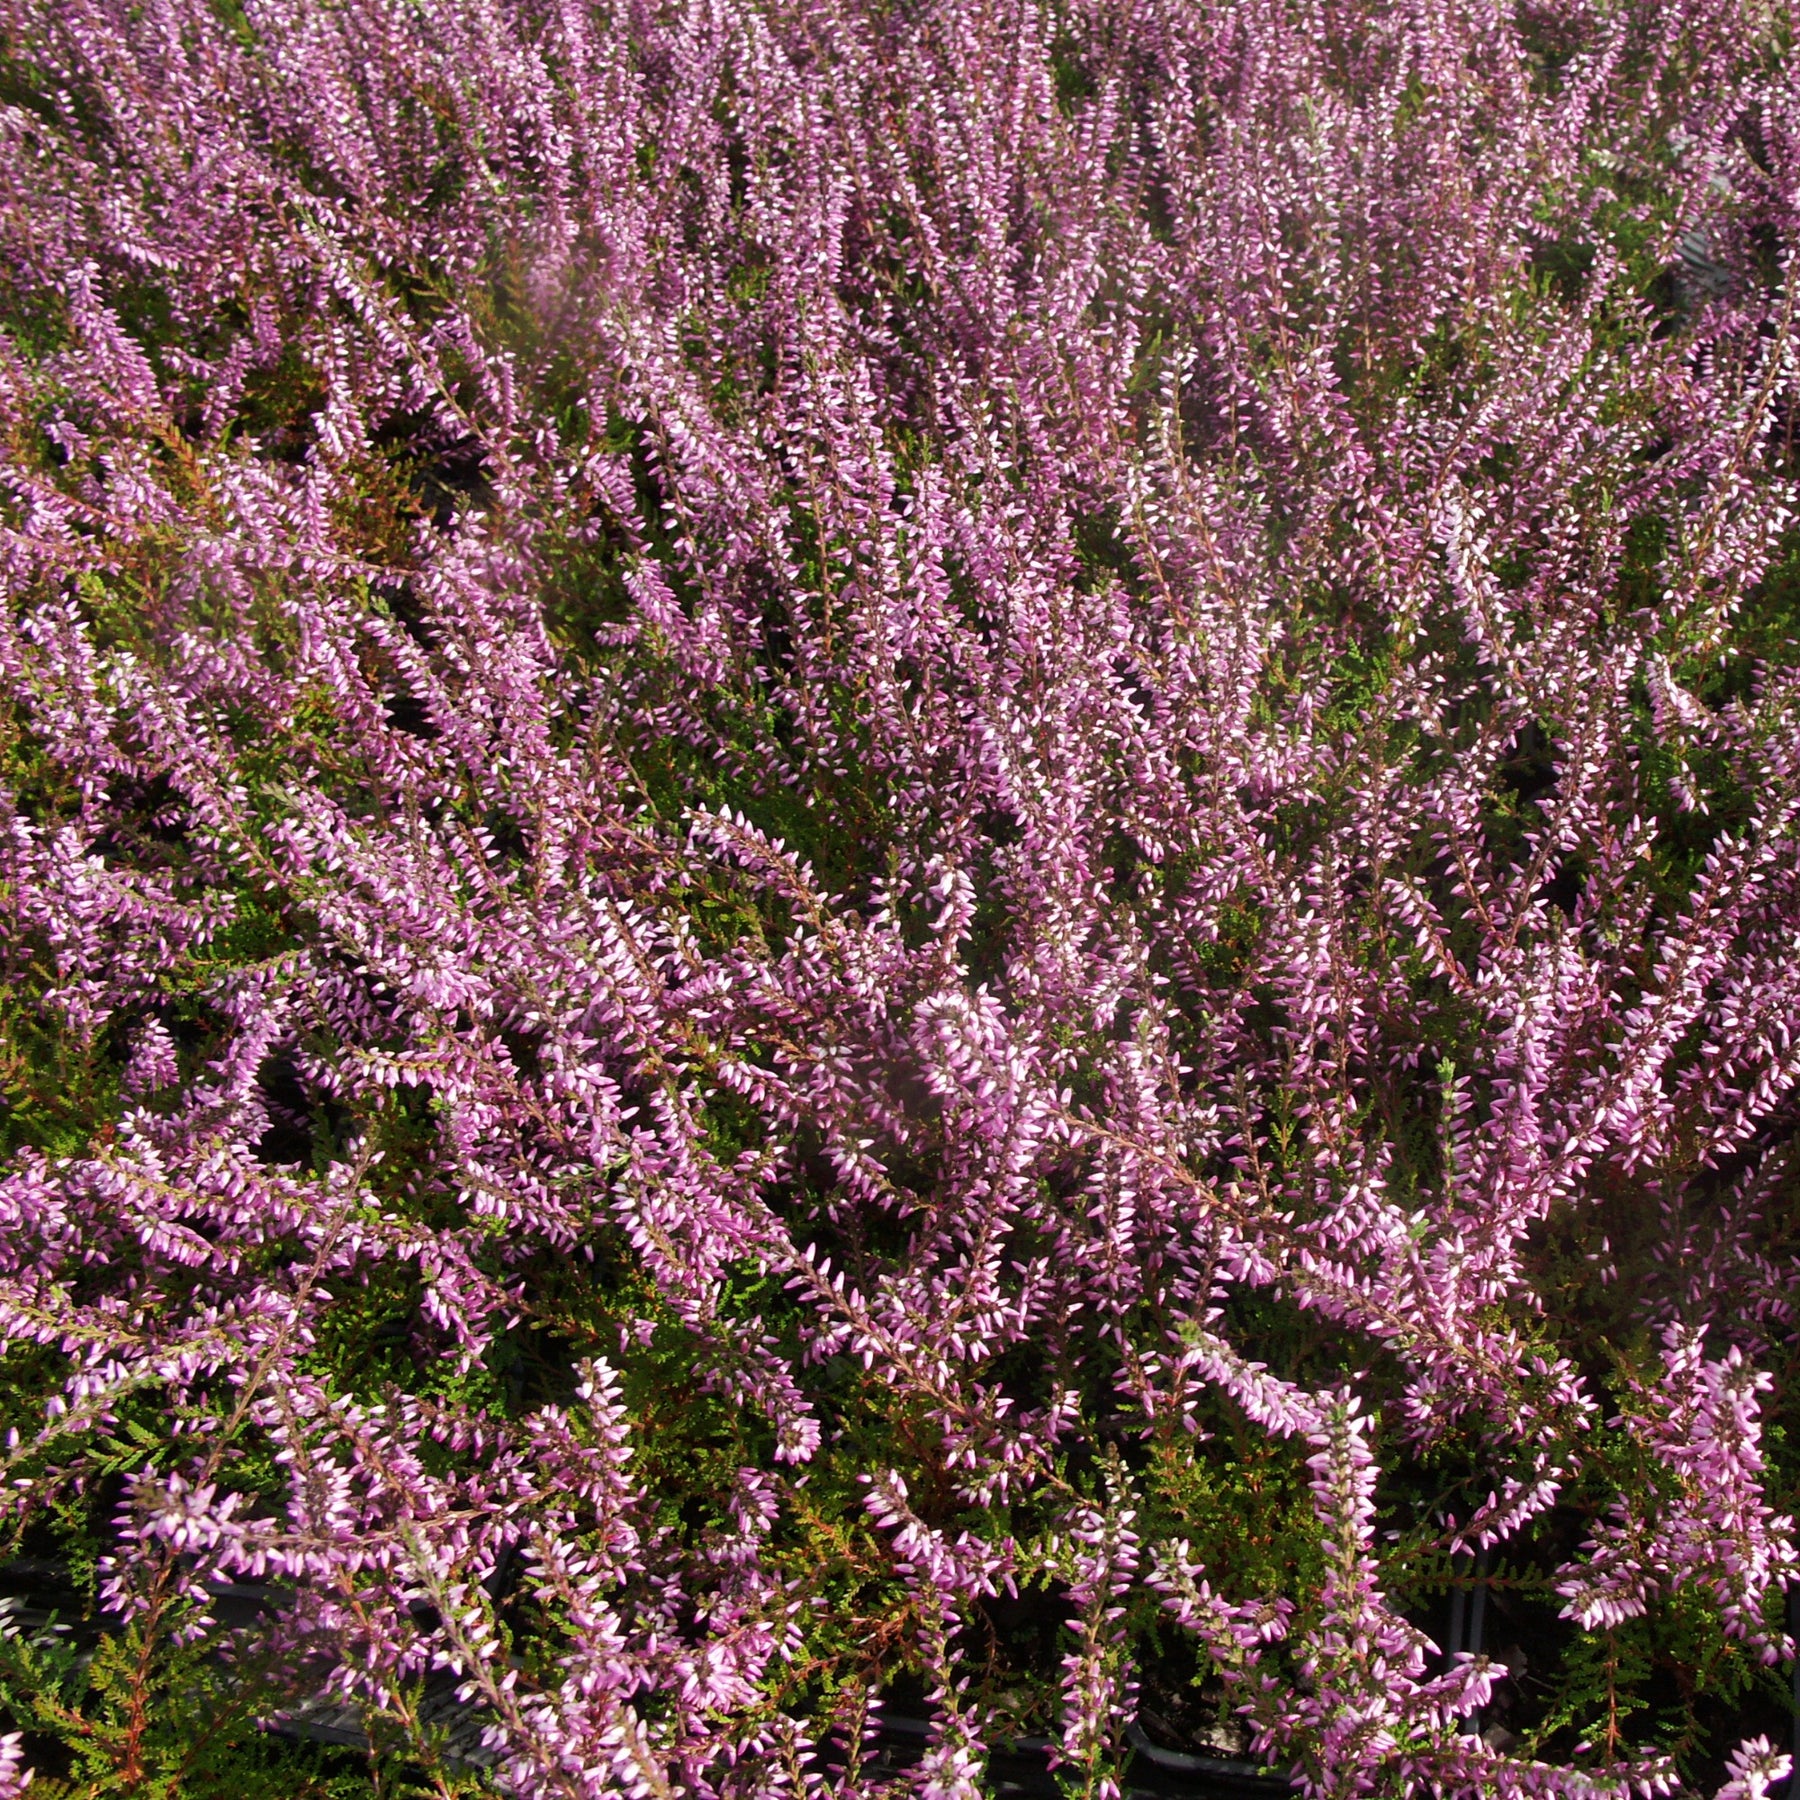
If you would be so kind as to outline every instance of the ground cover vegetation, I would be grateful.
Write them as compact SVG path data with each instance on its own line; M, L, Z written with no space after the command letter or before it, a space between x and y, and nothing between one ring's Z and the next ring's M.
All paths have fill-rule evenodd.
M1048 1735L1070 1794L1116 1794L1130 1725L1293 1769L1314 1794L1769 1794L1784 1779L1800 1221L1800 544L1793 523L1800 105L1786 8L1722 0L0 0L0 1346L0 1554L66 1584L60 1619L0 1634L0 1793L148 1795L978 1795L992 1745ZM258 1729L320 1691L360 1707L371 1754L333 1760ZM922 1765L872 1771L863 1731L882 1705L931 1719ZM452 1679L485 1723L487 1766L451 1758L423 1700ZM1481 1576L1487 1656L1447 1655L1446 1618Z

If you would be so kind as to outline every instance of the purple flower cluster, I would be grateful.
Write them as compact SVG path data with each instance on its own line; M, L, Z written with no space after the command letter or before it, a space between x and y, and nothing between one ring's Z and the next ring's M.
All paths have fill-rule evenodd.
M1062 1608L1042 1702L1071 1792L1115 1796L1146 1642L1184 1631L1265 1755L1322 1795L1670 1793L1676 1766L1637 1739L1533 1755L1462 1728L1507 1677L1485 1656L1446 1663L1406 1591L1479 1549L1538 1563L1573 1644L1678 1607L1724 1658L1773 1667L1798 1556L1762 1430L1795 1355L1800 1054L1800 660L1792 640L1800 86L1761 0L1431 0L0 0L0 908L12 1149L0 1183L5 1515L14 1540L97 1518L99 1603L142 1646L191 1644L329 1691L418 1740L420 1683L448 1671L482 1712L501 1790L523 1796L975 1795L1004 1704L976 1682L992 1607L1026 1589ZM1194 1549L1217 1526L1171 1498L1230 1439L1293 1473L1301 1544L1276 1588L1247 1592ZM881 1773L864 1751L884 1683L918 1679L934 1733L913 1771ZM662 1375L738 1436L674 1477L653 1402ZM377 1295L397 1295L406 1367L345 1334ZM1730 1761L1730 1800L1774 1792L1786 1760L1752 1739ZM255 1580L283 1598L252 1627L221 1618L216 1590ZM849 1592L884 1595L881 1629L833 1635Z

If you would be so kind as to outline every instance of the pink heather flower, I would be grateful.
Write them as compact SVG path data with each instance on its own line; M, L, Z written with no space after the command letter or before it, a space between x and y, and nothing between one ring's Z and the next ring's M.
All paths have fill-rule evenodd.
M416 1734L419 1685L447 1679L476 1711L498 1783L521 1796L874 1799L864 1733L899 1670L922 1674L932 1717L914 1792L973 1796L993 1737L1033 1707L1070 1783L1111 1794L1158 1617L1189 1634L1263 1755L1319 1793L1662 1794L1678 1773L1639 1742L1601 1769L1532 1763L1462 1729L1505 1678L1487 1655L1448 1657L1398 1609L1399 1580L1479 1551L1554 1581L1578 1632L1699 1608L1738 1655L1783 1660L1774 1602L1800 1568L1765 1446L1798 1318L1790 1226L1800 1064L1800 678L1792 651L1800 91L1772 9L1743 0L1622 0L1618 6L1038 0L630 0L336 0L0 0L9 96L0 130L0 915L10 1156L0 1171L0 1343L20 1371L0 1505L12 1530L93 1508L108 1608ZM1310 1488L1254 1583L1189 1505L1245 1457ZM1021 1700L987 1603L1030 1583L1062 1607L1061 1665ZM1541 1525L1575 1503L1599 1515L1574 1562L1541 1567ZM216 1617L213 1590L252 1580L282 1597L253 1627ZM1725 1793L1765 1795L1785 1764L1753 1740ZM1417 1470L1460 1489L1421 1519Z

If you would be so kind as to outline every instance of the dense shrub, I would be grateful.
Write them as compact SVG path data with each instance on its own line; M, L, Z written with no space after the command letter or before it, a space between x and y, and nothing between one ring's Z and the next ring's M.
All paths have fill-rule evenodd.
M69 1584L68 1626L0 1640L0 1687L17 1729L0 1790L161 1795L491 1789L532 1796L978 1793L986 1747L1018 1732L1057 1738L1071 1793L1115 1793L1130 1720L1247 1742L1321 1793L1588 1794L1781 1779L1791 1521L1800 1173L1800 562L1793 508L1800 112L1784 10L1749 0L1055 0L0 0L0 911L6 1154L0 1213L7 1554ZM322 1688L362 1708L373 1773L301 1760L253 1728ZM486 1722L492 1769L450 1761L420 1706L447 1670ZM919 1770L872 1775L859 1736L882 1703L932 1717ZM1439 1651L1481 1553L1492 1660Z

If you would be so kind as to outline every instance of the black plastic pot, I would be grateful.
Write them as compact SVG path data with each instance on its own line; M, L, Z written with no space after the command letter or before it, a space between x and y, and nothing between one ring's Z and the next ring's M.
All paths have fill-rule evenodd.
M1134 1754L1128 1775L1127 1800L1274 1800L1292 1792L1286 1777L1264 1773L1257 1764L1187 1754L1158 1747L1135 1724L1126 1730ZM987 1781L996 1796L1056 1796L1062 1792L1050 1763L1050 1740L1027 1737L994 1745L989 1753ZM931 1728L928 1720L895 1715L882 1716L875 1737L873 1762L884 1771L904 1768L922 1756Z
M1192 1755L1158 1746L1135 1725L1127 1731L1133 1754L1127 1793L1147 1800L1273 1800L1290 1792L1289 1782L1246 1762ZM44 1630L54 1620L77 1641L98 1641L98 1627L82 1618L81 1596L61 1564L23 1558L0 1565L0 1610L13 1629ZM996 1797L1051 1800L1062 1791L1051 1768L1049 1739L1027 1737L995 1744L989 1754L987 1781ZM495 1759L479 1745L483 1719L479 1707L456 1700L456 1681L446 1675L428 1684L420 1711L427 1722L445 1730L449 1761L471 1767L486 1767ZM288 1711L268 1728L274 1735L336 1748L366 1750L369 1741L354 1707L323 1697ZM932 1731L928 1719L888 1713L881 1715L870 1749L870 1761L878 1768L896 1771L920 1760ZM209 1583L218 1614L232 1624L244 1625L281 1598L283 1589L254 1583Z

